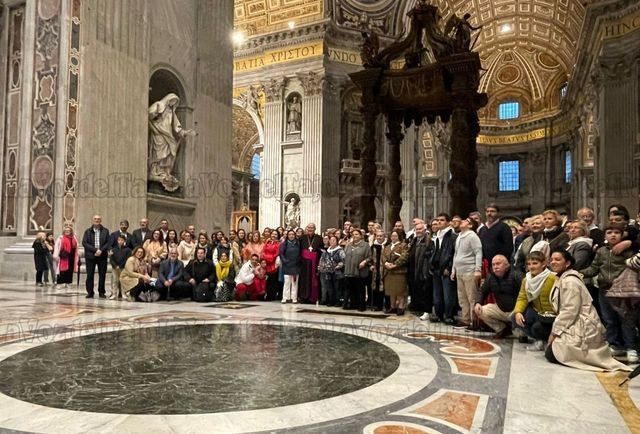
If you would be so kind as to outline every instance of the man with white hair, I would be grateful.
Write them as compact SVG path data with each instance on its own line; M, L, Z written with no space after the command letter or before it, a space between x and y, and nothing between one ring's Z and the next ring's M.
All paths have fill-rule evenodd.
M479 289L476 296L476 302L474 306L474 312L476 316L496 332L495 338L499 339L507 337L511 332L511 313L514 309L519 292L523 276L518 270L510 267L509 262L505 256L498 254L493 257L492 262L492 270L485 280L483 284ZM496 302L485 304L487 297L492 293Z

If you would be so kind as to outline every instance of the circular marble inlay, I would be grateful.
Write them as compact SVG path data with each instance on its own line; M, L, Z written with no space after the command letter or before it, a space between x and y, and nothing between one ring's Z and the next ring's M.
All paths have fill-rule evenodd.
M144 414L187 414L253 410L277 407L330 398L365 388L383 380L394 372L400 364L399 356L388 346L354 335L316 328L257 324L201 324L144 328L89 335L50 343L15 354L0 362L0 392L17 399L49 407L105 413Z

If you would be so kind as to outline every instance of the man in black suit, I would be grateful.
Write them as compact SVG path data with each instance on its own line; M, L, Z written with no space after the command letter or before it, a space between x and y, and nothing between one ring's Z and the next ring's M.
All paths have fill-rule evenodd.
M140 228L133 231L132 240L133 248L143 245L146 240L151 239L152 231L148 227L150 221L146 218L142 218L140 221Z
M134 247L133 244L133 238L132 234L128 233L129 224L128 220L122 220L119 224L120 230L114 232L110 234L109 251L111 251L118 243L118 237L123 236L125 240L125 243L124 247L128 248L132 251Z
M190 284L184 280L184 265L178 258L178 250L174 247L169 252L169 257L160 263L158 273L158 278L156 282L156 288L160 293L162 298L169 300L172 298L189 298L192 294L192 289Z
M431 268L433 275L433 296L436 318L430 318L431 322L443 321L447 324L452 326L455 322L454 316L456 312L457 302L457 293L455 285L450 276L453 264L453 260L457 236L450 225L451 220L448 214L444 213L440 213L434 220L437 224L438 231L433 238L434 248L431 259Z
M109 242L109 231L101 223L101 215L94 215L92 221L92 226L85 230L82 241L86 263L86 288L87 294L86 298L94 298L94 282L95 268L97 264L99 277L98 290L100 298L106 298L105 291L105 285L107 266Z

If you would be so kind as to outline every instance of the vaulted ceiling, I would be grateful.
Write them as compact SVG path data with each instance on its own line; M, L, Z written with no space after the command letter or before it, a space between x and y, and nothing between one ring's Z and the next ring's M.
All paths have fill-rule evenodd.
M479 113L483 126L506 126L507 122L498 120L498 104L503 101L514 100L520 102L520 119L508 122L511 126L549 116L557 112L560 105L560 89L572 73L576 56L576 50L585 13L581 0L429 0L439 9L443 24L454 13L461 16L469 12L471 25L483 27L472 35L478 39L474 49L479 52L485 72L481 82L481 91L489 93L489 104ZM328 15L342 28L357 30L363 26L377 28L381 34L396 35L408 28L407 12L415 6L417 0L330 0L325 11L325 0L235 0L236 27L248 30L250 34L258 34L285 28L290 19L300 23L319 20Z
M444 22L454 13L461 16L467 13L471 14L470 23L476 27L482 25L475 48L480 54L483 66L486 70L481 82L481 90L488 93L490 98L489 104L480 114L484 125L501 125L497 118L497 105L503 100L514 99L521 102L521 121L532 120L550 115L559 109L560 88L568 79L574 67L577 46L585 13L584 5L578 0L430 0L438 8ZM415 5L416 0L409 0L405 7L405 13ZM405 26L407 19L402 16Z

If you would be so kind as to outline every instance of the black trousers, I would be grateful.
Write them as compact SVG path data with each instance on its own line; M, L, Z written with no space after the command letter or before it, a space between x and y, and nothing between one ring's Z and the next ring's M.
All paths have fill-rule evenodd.
M411 282L411 301L410 310L417 312L426 312L430 314L433 312L433 281L431 277L427 280L415 280Z
M161 293L161 299L171 300L170 299L192 298L193 293L193 289L191 285L187 282L183 280L174 281L171 286L167 287L163 285L159 285L155 288Z
M98 271L98 290L99 294L105 294L105 286L107 267L107 256L92 258L86 258L86 290L89 295L94 295L94 283L95 269L97 265Z
M361 310L365 310L365 279L358 277L345 277L344 281L345 287L345 294L344 307Z
M282 297L282 289L278 280L278 272L277 270L273 273L268 274L266 289L266 301L280 300Z
M136 300L134 301L138 301L142 302L142 301L139 297L141 293L146 291L152 288L144 283L145 282L140 282L140 283L130 290L130 295Z

